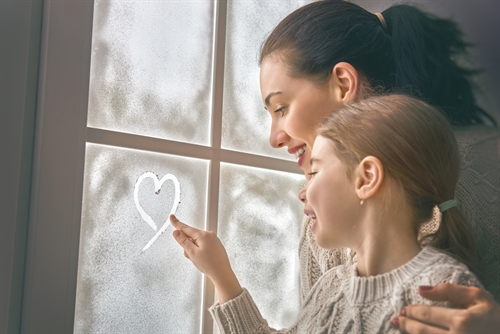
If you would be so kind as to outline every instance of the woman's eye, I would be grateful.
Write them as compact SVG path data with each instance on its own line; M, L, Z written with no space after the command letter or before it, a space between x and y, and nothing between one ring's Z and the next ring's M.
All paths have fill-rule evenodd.
M281 117L283 117L285 113L285 108L284 107L280 108L274 111L281 114Z
M311 172L307 174L311 177L312 177L318 173L314 171L315 172Z

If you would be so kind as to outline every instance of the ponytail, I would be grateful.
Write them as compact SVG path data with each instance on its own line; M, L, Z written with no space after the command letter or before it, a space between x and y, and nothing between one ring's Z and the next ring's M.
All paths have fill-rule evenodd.
M459 65L456 60L467 55L468 44L464 41L464 34L455 22L429 14L409 5L395 5L382 12L387 28L386 30L378 16L350 2L337 0L325 0L311 3L300 8L290 14L275 27L262 46L260 57L260 63L269 56L277 54L286 62L289 76L307 78L320 84L325 83L328 79L334 66L340 62L349 62L368 82L367 93L403 93L423 100L441 110L452 125L469 125L477 123L483 123L485 118L496 125L495 120L477 105L474 95L474 87L470 78L480 72Z
M395 5L383 12L391 36L394 67L393 87L395 91L412 95L440 108L447 116L451 124L464 125L483 122L481 116L485 117L496 125L496 121L487 113L477 105L474 94L474 86L470 78L481 71L463 68L457 63L455 59L467 57L469 44L464 41L464 35L458 24L451 20L443 19L408 5Z
M421 243L437 248L463 262L479 276L481 274L478 267L474 263L477 247L476 242L471 230L459 208L455 207L445 211L441 215L441 220L437 231L424 237Z

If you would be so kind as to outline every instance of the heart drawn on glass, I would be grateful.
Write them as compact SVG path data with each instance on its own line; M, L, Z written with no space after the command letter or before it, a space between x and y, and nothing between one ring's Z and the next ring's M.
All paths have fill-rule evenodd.
M141 184L144 179L149 178L153 179L155 187L155 193L158 194L160 193L163 183L168 180L172 180L174 185L175 191L175 195L173 205L169 215L175 213L180 202L180 184L178 180L175 175L171 174L166 174L160 181L157 175L151 172L146 172L140 176L137 181L134 188L134 199L136 207L138 211L143 219L153 230L157 232L152 238L144 247L141 252L143 252L151 246L162 233L164 233L170 222L168 216L162 227L158 230L157 226L153 220L143 209L140 204L138 199L139 189Z

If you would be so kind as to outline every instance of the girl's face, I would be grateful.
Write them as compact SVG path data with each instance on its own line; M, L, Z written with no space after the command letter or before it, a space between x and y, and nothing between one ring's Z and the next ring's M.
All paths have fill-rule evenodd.
M327 115L341 107L334 94L329 82L323 85L319 85L307 78L293 78L288 75L286 64L279 56L269 56L262 61L260 75L260 87L263 101L272 118L272 123L270 135L270 145L276 148L287 147L290 154L294 154L301 169L308 173L310 169L310 154L316 134L316 127Z
M330 140L318 135L314 143L311 161L311 177L305 189L305 202L304 213L312 218L311 231L315 236L317 244L321 247L329 249L349 246L355 238L356 228L355 222L358 220L360 201L355 190L355 181L347 177L347 170L345 165L338 157Z

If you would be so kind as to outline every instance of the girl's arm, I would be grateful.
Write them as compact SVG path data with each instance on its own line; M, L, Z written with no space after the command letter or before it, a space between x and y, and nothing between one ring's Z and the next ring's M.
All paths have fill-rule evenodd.
M463 307L464 309L443 308L435 306L417 305L406 306L399 317L399 328L406 333L497 333L500 326L500 305L494 300L490 294L480 288L453 284L441 284L434 287L419 288L419 294L423 297L435 301L449 301L455 305Z
M199 270L211 279L218 293L219 299L219 303L223 304L241 294L243 290L232 269L225 249L221 242L214 232L208 231L203 231L189 226L181 222L172 214L170 220L175 229L173 235L176 240L184 249L184 254L195 266Z
M269 334L274 333L287 334L289 330L278 331L270 327L262 316L247 290L242 288L232 269L225 249L218 237L214 232L198 230L179 221L174 215L170 215L170 221L176 229L173 233L174 238L184 249L184 256L193 262L196 268L207 276L214 283L220 302L210 308L210 312L217 323L221 333L240 334L252 333L259 334Z
M210 308L210 312L218 325L221 333L285 333L288 331L277 331L269 327L266 320L262 317L252 298L246 289L242 289L230 265L226 250L214 232L201 230L188 226L180 221L172 214L169 219L176 230L173 233L174 238L183 247L185 256L203 273L213 282L218 293L219 303Z

